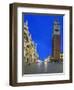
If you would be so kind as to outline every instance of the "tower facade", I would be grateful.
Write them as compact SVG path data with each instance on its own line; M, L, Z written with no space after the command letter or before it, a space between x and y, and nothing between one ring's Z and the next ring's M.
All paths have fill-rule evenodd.
M53 33L52 46L53 46L52 49L53 47L52 53L52 57L53 55L54 60L59 60L60 58L60 25L58 21L56 21L58 20L54 21L53 29Z

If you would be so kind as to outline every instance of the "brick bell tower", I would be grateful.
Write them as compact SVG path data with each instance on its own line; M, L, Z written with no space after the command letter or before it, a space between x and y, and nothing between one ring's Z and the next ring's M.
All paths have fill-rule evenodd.
M53 32L52 45L53 46L52 49L53 49L52 52L52 56L55 62L56 61L60 60L60 25L58 21L56 19L54 22L53 28Z

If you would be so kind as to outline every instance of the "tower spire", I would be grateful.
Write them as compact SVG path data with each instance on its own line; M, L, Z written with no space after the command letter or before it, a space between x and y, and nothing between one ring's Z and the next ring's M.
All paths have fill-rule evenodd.
M57 19L54 20L53 30L53 34L58 35L60 34L60 25Z

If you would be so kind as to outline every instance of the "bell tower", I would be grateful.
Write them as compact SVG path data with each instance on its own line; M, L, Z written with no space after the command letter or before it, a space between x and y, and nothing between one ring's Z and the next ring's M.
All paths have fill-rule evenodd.
M52 46L53 50L52 51L52 56L54 59L55 60L59 60L60 58L60 25L58 21L56 19L54 22L53 29L53 33L52 44L53 48Z

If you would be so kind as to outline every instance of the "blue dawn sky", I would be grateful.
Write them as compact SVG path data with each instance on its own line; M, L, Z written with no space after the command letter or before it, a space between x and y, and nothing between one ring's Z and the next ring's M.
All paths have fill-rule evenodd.
M28 23L29 31L31 33L32 39L36 44L37 42L37 51L39 55L39 59L42 60L43 60L49 56L53 55L52 54L52 39L53 25L55 19L57 19L60 24L60 29L61 41L61 45L60 49L62 53L63 51L63 15L49 15L35 14L27 13L29 14L25 13L27 14L23 14L24 20L25 23L27 19Z

